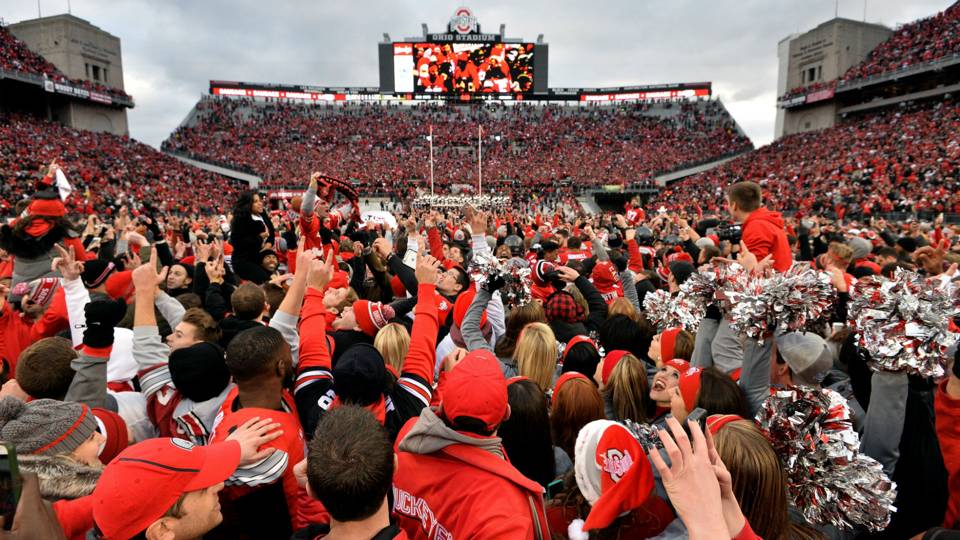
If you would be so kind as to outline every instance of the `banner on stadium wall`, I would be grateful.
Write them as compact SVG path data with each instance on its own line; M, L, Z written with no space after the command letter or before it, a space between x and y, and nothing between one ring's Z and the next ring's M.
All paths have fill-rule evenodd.
M580 95L580 101L589 102L620 101L646 100L663 99L689 98L703 96L710 96L710 89L704 88L699 88L695 89L652 91L618 93L596 94L584 94Z
M520 101L525 100L599 102L614 102L711 97L713 85L709 82L603 88L563 88L551 89L544 93L433 93L398 91L391 93L380 93L378 88L364 87L348 88L344 87L336 88L243 83L223 81L211 81L210 90L211 95L235 97L284 99L312 102L348 102L359 101L382 102L413 101Z
M825 100L833 98L835 94L835 88L827 88L806 95L805 101L807 104Z

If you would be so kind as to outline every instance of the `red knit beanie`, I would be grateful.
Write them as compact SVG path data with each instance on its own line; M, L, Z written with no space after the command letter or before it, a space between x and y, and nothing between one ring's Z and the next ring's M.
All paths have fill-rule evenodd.
M685 371L680 373L678 388L683 399L685 407L688 413L694 410L700 388L702 369L698 367L690 367Z
M603 360L602 375L602 380L603 384L607 384L610 375L615 367L626 355L631 354L627 351L621 350L616 350L608 353Z
M674 359L675 345L677 336L682 329L679 327L668 329L662 332L660 337L661 353L661 362Z
M367 300L359 300L353 304L353 310L358 326L363 332L372 337L382 328L388 324L395 315L393 308L389 305L385 305L379 302L371 302Z

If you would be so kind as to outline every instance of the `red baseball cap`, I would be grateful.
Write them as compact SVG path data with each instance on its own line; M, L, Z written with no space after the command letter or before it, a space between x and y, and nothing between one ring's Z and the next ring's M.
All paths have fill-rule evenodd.
M508 406L507 391L507 383L496 357L489 350L479 349L467 354L446 377L441 396L441 409L444 417L452 422L459 417L471 417L483 421L488 430L496 428L503 420L506 415Z
M126 540L145 530L152 523L164 515L183 494L204 489L225 481L235 472L240 462L240 445L233 440L202 447L182 439L154 438L129 447L119 454L103 471L91 496L94 521L104 540Z

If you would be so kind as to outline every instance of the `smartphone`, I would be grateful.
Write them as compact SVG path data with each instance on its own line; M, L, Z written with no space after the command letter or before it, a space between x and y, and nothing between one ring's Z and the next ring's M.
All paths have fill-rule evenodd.
M12 525L20 497L22 484L18 464L17 455L13 444L5 442L0 442L0 513L3 523L3 530L10 530Z
M689 414L687 418L687 422L694 421L698 423L702 432L706 433L706 422L708 415L707 411L703 408L697 407ZM684 429L689 431L688 423L684 423Z

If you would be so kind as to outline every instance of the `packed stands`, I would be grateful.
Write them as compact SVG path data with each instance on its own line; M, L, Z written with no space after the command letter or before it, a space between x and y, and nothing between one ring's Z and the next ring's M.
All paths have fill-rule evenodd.
M115 96L129 100L133 99L123 91L100 84L84 80L70 79L41 55L30 50L25 43L14 36L7 28L0 26L0 70L19 72L46 77L58 82L67 82L85 89Z
M42 121L26 115L0 115L0 213L9 215L17 202L31 194L40 168L56 158L61 164L75 191L67 203L70 210L86 213L95 210L109 212L112 205L120 199L149 202L176 213L189 213L230 206L228 201L238 190L238 184L223 177L189 166L146 145L126 137L69 128L58 123ZM222 194L224 198L210 197L212 193Z
M719 102L662 103L609 107L549 107L527 106L500 107L347 105L330 107L209 97L198 103L191 120L174 132L163 145L164 150L263 176L267 186L301 185L314 169L351 179L366 191L395 193L402 179L404 187L429 181L428 133L433 126L436 185L475 184L478 125L483 126L483 181L490 184L520 180L525 187L548 190L567 181L575 187L648 181L654 173L751 149L752 145Z
M873 49L864 61L848 70L841 79L846 81L873 76L887 72L895 71L960 53L960 2L956 2L944 11L934 16L907 24L901 27L888 39Z
M849 215L864 215L892 212L918 212L922 214L935 214L941 212L960 213L960 184L957 167L960 151L957 135L960 130L960 105L954 100L921 105L911 110L896 109L852 119L833 128L791 135L709 171L686 178L662 191L656 204L692 208L698 204L702 210L722 210L724 187L736 181L751 180L763 185L768 194L768 205L785 210L800 210L806 213L845 213Z

